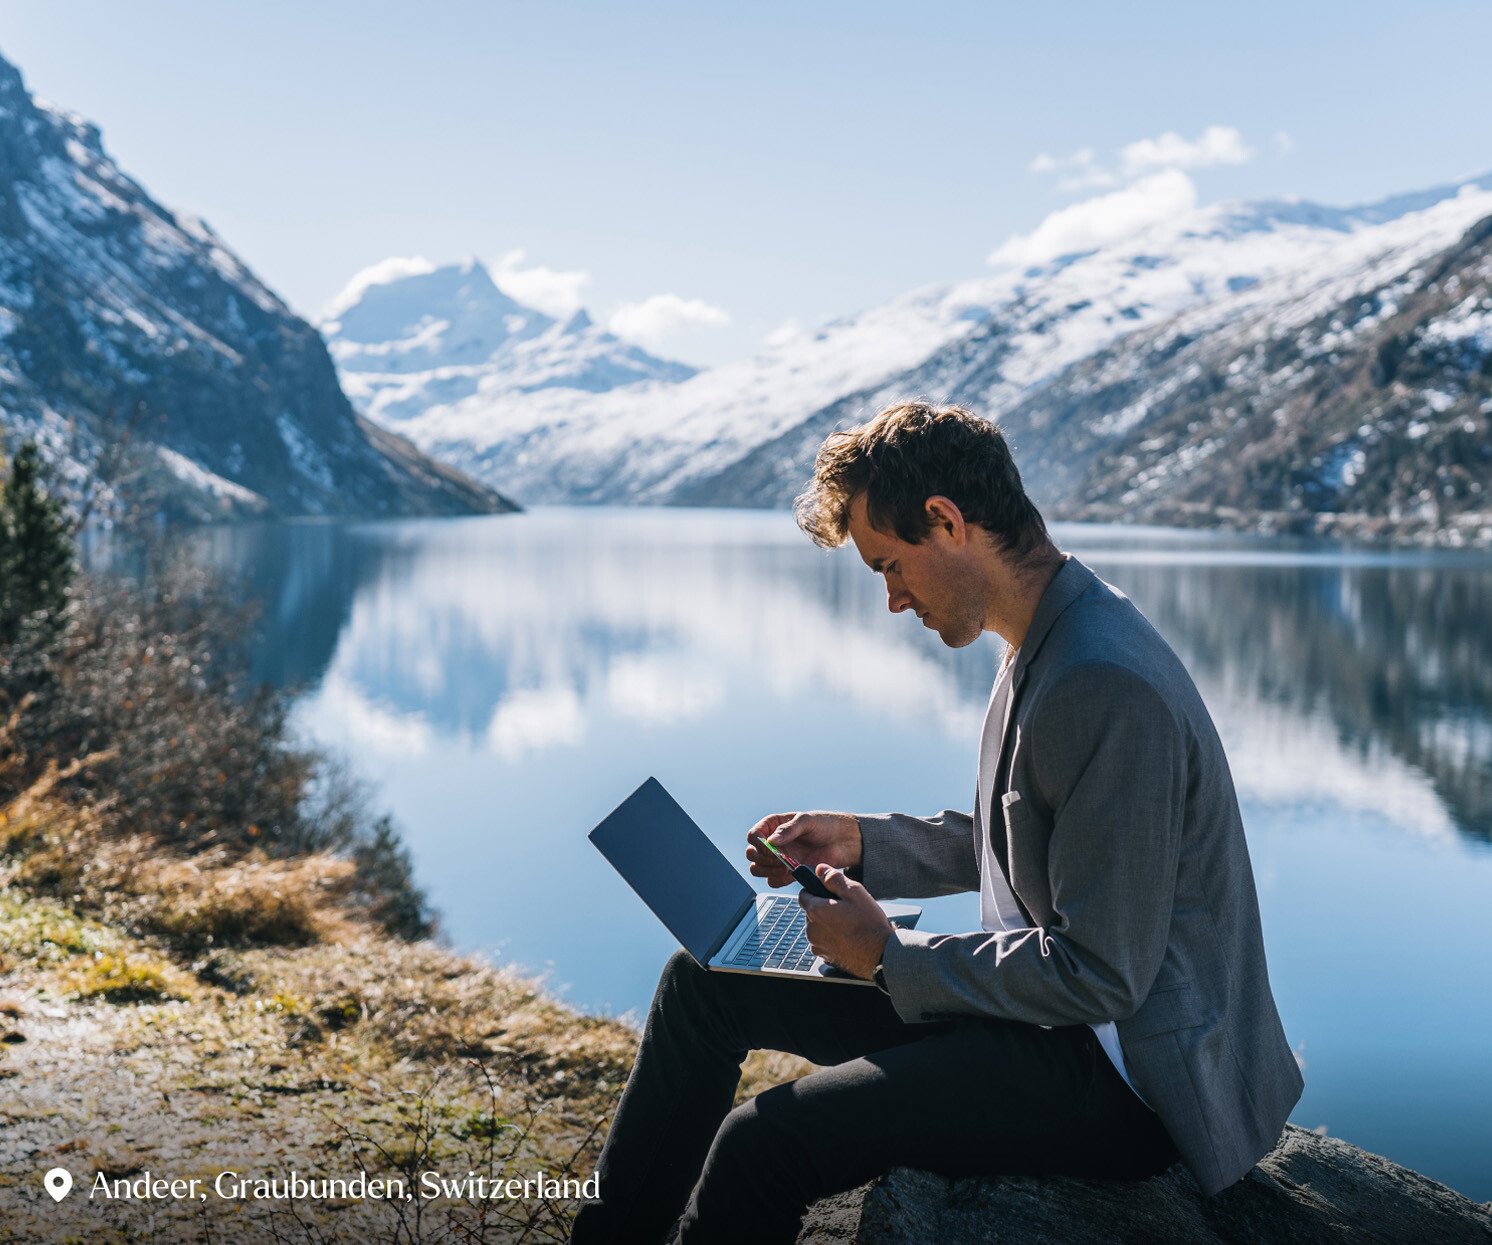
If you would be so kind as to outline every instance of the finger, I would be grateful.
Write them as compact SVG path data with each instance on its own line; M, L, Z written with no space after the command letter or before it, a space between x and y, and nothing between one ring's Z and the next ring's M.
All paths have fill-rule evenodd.
M837 897L848 898L857 885L843 870L821 863L816 868L815 872L820 881Z
M766 837L776 846L782 847L794 841L804 831L806 823L801 814L795 813L785 815Z
M748 871L754 876L763 878L771 888L782 888L793 881L792 875L784 870L774 870L764 866L754 866Z
M754 837L768 838L784 821L789 819L794 814L776 813L764 817L755 824L747 833L748 840Z
M758 823L748 834L748 845L745 852L749 865L749 872L754 876L766 878L772 887L785 886L791 879L791 874L775 855L759 845L762 828L785 815L774 815Z

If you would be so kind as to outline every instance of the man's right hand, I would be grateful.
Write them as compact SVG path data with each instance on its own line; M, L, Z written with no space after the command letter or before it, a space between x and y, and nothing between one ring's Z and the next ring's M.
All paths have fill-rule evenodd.
M747 857L752 875L765 878L771 887L785 886L794 880L789 870L770 852L756 846L751 840L759 836L813 868L822 862L843 870L858 868L862 858L862 839L858 821L853 814L835 812L801 812L768 815L748 831Z

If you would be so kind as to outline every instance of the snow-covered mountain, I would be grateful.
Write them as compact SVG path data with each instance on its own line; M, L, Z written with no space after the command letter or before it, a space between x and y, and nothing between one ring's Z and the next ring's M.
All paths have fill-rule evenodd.
M645 382L676 383L694 375L694 368L658 358L594 325L582 309L562 322L512 299L497 286L486 267L474 259L440 268L417 260L394 259L358 274L327 310L320 324L349 396L366 414L388 427L412 425L423 413L476 397L489 406L522 401L526 395L550 388L592 394Z
M5 442L35 436L75 485L104 467L128 428L132 498L177 517L204 519L247 515L475 513L512 508L502 497L419 453L408 441L357 415L343 394L321 337L254 276L204 222L159 205L106 154L96 125L31 98L17 69L0 57L0 412Z
M1400 227L1402 246L1364 259L1351 275L1317 283L1283 280L1277 289L1244 305L1200 308L1154 330L1135 335L1075 365L1004 411L1011 434L1034 452L1034 488L1062 513L1075 517L1236 526L1353 535L1390 534L1448 544L1492 544L1492 207L1485 192L1436 209L1463 220L1466 208L1486 213L1448 247L1426 254L1426 236Z
M1111 348L1124 358L1126 341L1193 313L1217 327L1247 316L1266 323L1275 306L1326 306L1376 286L1446 248L1492 207L1492 177L1347 209L1284 201L1196 207L1110 243L1025 266L1008 266L976 279L914 291L885 305L777 343L753 359L714 368L677 383L642 383L592 394L508 384L440 394L428 388L398 408L398 427L425 450L476 475L503 484L522 500L785 506L802 484L824 433L898 397L919 395L958 400L1009 422L1016 407L1075 366ZM1034 444L1017 422L1010 427L1034 482L1061 469L1061 444Z
M1221 205L1205 208L1110 246L1022 274L1026 287L1001 303L977 330L931 354L920 365L833 403L671 500L785 507L810 472L814 451L829 431L901 396L918 395L960 401L999 420L1014 442L1028 487L1043 506L1058 516L1096 515L1090 504L1107 479L1123 476L1129 447L1159 435L1150 415L1165 406L1198 356L1211 350L1250 349L1257 335L1280 335L1272 356L1280 368L1294 329L1391 286L1410 287L1422 279L1424 269L1492 211L1492 176L1346 211L1305 204ZM1339 408L1328 384L1320 409L1296 417L1333 421ZM1261 454L1295 452L1277 438L1263 437ZM1169 483L1146 486L1157 507L1169 496ZM1322 356L1311 363L1315 376L1336 366L1337 358ZM1247 507L1235 493L1234 504L1251 511L1277 508L1261 499ZM1105 514L1134 517L1133 499ZM1104 375L1107 389L1090 378ZM1195 342L1183 360L1177 352Z

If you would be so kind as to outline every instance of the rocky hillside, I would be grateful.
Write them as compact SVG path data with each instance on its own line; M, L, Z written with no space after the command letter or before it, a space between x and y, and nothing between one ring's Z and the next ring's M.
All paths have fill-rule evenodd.
M1063 323L1006 309L905 374L845 397L675 498L687 502L786 506L811 469L813 453L826 434L897 397L916 394L959 400L998 419L1013 439L1028 485L1049 514L1065 518L1118 518L1276 528L1373 531L1448 541L1484 540L1480 479L1491 479L1486 464L1487 281L1481 219L1492 212L1492 192L1472 183L1458 193L1418 197L1323 219L1324 245L1308 256L1302 248L1257 277L1238 277L1189 307L1068 355L1064 365L1043 374L1040 363L1060 358ZM1144 274L1152 249L1131 238L1124 247L1132 270ZM1380 345L1394 368L1374 365ZM1076 259L1070 269L1097 263L1097 255ZM1398 485L1369 478L1397 474Z
M7 442L34 435L79 485L93 473L120 475L111 448L128 437L132 492L171 516L198 519L260 515L379 515L489 512L512 508L502 497L420 454L410 443L360 418L344 396L321 337L251 273L203 221L162 207L105 152L97 126L31 98L17 69L0 58L0 410Z
M1139 335L1076 366L1002 415L1015 436L1040 446L1038 477L1053 508L1069 516L1417 537L1447 544L1492 541L1492 219L1488 216L1442 253L1328 306L1309 295L1215 326L1183 319L1156 332Z

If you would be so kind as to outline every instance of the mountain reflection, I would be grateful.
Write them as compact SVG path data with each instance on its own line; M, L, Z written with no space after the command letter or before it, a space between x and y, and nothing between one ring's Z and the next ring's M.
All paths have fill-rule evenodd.
M488 748L505 762L584 742L598 713L646 728L731 713L732 688L744 683L772 697L823 695L873 719L883 714L973 747L999 646L990 636L966 650L950 651L911 618L888 615L882 585L851 552L815 550L783 514L588 509L541 511L513 517L357 525L299 525L222 530L199 538L206 557L243 574L265 601L257 668L275 682L318 687L357 727L370 754L416 752L448 738ZM1484 622L1492 605L1492 561L1440 555L1367 558L1218 538L1077 526L1061 530L1065 545L1134 598L1187 662L1217 719L1244 798L1287 801L1320 796L1378 806L1411 828L1492 841L1492 641Z
M1492 639L1485 622L1492 605L1492 569L1486 562L1440 558L1427 565L1133 565L1106 567L1095 553L1094 566L1140 602L1190 667L1203 689L1213 688L1258 710L1274 709L1295 720L1329 724L1337 748L1360 766L1365 787L1375 783L1386 766L1398 765L1424 777L1462 834L1492 842Z

